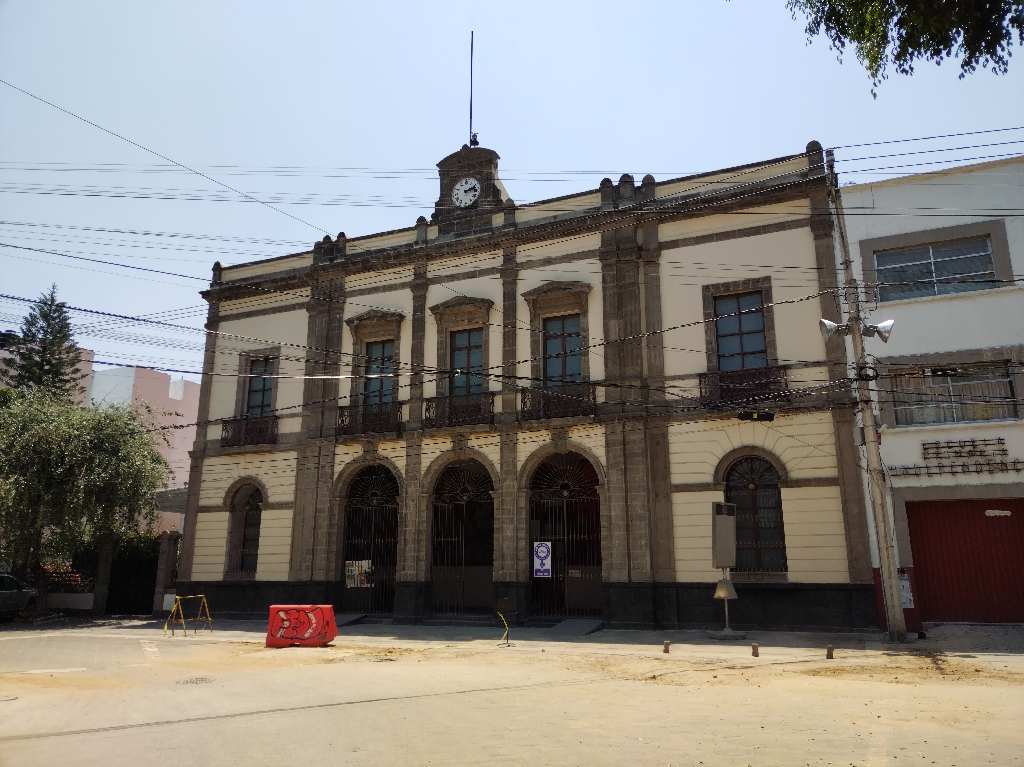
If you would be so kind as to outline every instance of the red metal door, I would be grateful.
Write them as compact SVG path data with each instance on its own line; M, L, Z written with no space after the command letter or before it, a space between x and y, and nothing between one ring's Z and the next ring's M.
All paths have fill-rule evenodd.
M1024 499L962 500L907 503L907 510L914 565L915 603L923 620L943 620L993 623L1024 622Z

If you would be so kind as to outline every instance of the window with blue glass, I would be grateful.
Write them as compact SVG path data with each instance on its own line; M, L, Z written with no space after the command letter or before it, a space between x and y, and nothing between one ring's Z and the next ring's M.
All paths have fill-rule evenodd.
M376 404L389 403L395 401L395 382L396 366L394 356L394 340L368 342L366 346L366 367L363 391L364 403L369 404Z
M582 341L580 315L576 314L558 317L548 318L543 321L544 381L546 386L556 386L567 383L576 383L582 381Z
M761 291L716 297L714 303L718 371L724 372L763 368L768 366L763 299Z
M450 395L456 397L485 392L484 339L482 328L455 331L450 334Z

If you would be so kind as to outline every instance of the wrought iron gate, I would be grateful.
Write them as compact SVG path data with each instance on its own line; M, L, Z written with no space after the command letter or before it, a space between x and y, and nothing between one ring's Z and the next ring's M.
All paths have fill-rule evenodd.
M493 567L493 483L486 469L478 462L470 460L453 464L446 468L435 484L433 497L431 589L434 613L459 614L477 612L490 612L494 606Z
M399 486L391 472L385 466L371 466L362 470L351 483L345 506L344 537L345 610L372 613L389 613L393 610L397 556L398 504Z
M598 477L588 460L574 452L551 457L537 468L530 485L530 549L528 555L532 564L533 543L538 542L551 542L551 577L535 578L531 570L531 614L541 617L582 616L601 615L603 606L601 571L600 504L597 491Z

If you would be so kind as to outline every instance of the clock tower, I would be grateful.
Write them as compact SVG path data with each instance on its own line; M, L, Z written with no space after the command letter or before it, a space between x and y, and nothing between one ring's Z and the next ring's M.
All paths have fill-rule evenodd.
M440 194L431 218L439 227L440 235L461 235L478 233L492 228L492 216L500 211L507 195L497 175L498 154L492 150L476 146L463 145L461 149L438 162L440 189Z

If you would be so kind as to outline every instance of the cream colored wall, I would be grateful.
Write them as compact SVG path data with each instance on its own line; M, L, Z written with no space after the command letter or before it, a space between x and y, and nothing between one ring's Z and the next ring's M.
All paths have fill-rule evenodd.
M573 426L569 431L569 437L571 441L581 444L593 453L602 464L601 470L607 465L605 443L604 426L596 425L589 425Z
M750 237L738 238L663 251L660 268L662 288L662 312L664 328L702 320L703 316L702 285L770 276L774 302L802 297L818 291L813 237L809 229L804 228ZM818 330L821 308L819 299L780 305L773 310L778 357L783 364L788 360L825 360L824 341ZM665 345L688 350L668 352L665 356L665 371L668 376L702 373L707 370L704 326L700 324L665 333ZM799 266L804 268L780 270L779 265Z
M245 476L258 478L266 487L268 495L264 502L275 503L292 502L294 498L296 462L299 456L294 450L280 452L209 457L204 461L199 501L201 506L219 506L225 502L225 494L230 485L238 479ZM203 512L200 517L204 516L207 512Z
M502 252L497 250L480 253L472 253L429 261L427 265L427 274L429 278L444 278L452 275L474 270L500 267L502 263Z
M308 252L288 257L261 261L255 263L224 267L222 273L222 280L226 282L273 274L273 273L311 266L313 259L312 253Z
M516 256L518 262L523 263L534 260L558 257L574 253L582 253L597 250L601 244L601 233L575 236L524 244L517 247Z
M268 309L308 301L310 297L310 291L308 288L299 290L271 291L262 292L257 295L244 298L221 301L218 306L219 316L224 319L235 313ZM264 318L269 321L271 316Z
M809 413L781 417L770 425L727 420L669 426L669 443L671 480L675 485L713 483L715 469L723 457L733 449L751 446L768 450L782 461L791 480L836 478L838 472L831 415L827 413ZM782 487L783 515L790 582L848 582L846 546L840 491L836 484L817 487ZM721 490L674 491L672 499L677 576L680 581L711 581L719 576L711 566L711 503L725 499Z
M737 193L744 186L760 181L773 180L777 177L807 169L809 164L807 155L801 155L782 162L756 166L749 168L729 171L727 170L699 178L659 184L656 187L655 198L660 199L674 195L695 194L707 195L732 187L737 187ZM783 183L784 179L779 179L779 183Z
M229 418L235 415L237 379L232 376L238 373L238 356L240 352L280 345L282 358L279 363L279 375L302 376L305 372L305 347L307 340L307 313L304 309L236 320L226 319L218 327L222 334L233 334L250 340L224 335L217 336L215 372L230 374L214 376L212 381L209 418ZM277 408L301 404L304 385L302 378L283 378L276 381L278 387Z
M516 223L521 226L526 223L556 216L568 216L584 210L600 208L600 192L593 192L546 202L542 201L535 204L518 207L516 211Z
M519 431L516 437L516 449L517 471L521 470L523 465L532 453L550 441L551 435L550 430L537 430L525 431Z
M485 455L491 463L496 471L500 471L500 434L495 433L484 433L471 436L467 441L468 446L479 451Z
M351 254L361 253L372 250L395 247L412 243L416 241L416 232L414 227L377 235L372 235L348 240L346 244L346 253Z
M600 262L595 258L576 261L569 266L558 267L559 273L546 269L524 267L520 272L518 284L518 306L517 359L521 361L517 368L517 376L528 377L532 375L529 359L531 355L529 306L521 296L524 292L552 281L567 281L586 282L592 286L588 296L588 311L589 345L603 342L603 309ZM590 379L596 381L603 380L605 373L604 357L601 347L589 349ZM524 386L529 383L523 379L519 384ZM602 396L603 392L599 390L598 397Z
M228 512L205 512L197 515L196 520L195 543L191 576L191 580L199 581L222 580L225 564Z
M262 512L257 563L256 580L288 580L293 510L266 509Z
M835 477L838 472L831 414L827 412L813 412L797 415L782 415L770 424L725 419L692 423L676 423L668 426L669 442L670 474L672 483L699 483L712 482L715 469L722 458L733 449L746 446L763 448L776 455L785 465L791 479Z
M413 277L414 268L410 265L381 270L356 273L346 277L345 284L346 291L369 288L379 288L383 290L390 288L395 288L410 281ZM352 299L360 304L375 304L374 300L366 296L361 296ZM350 313L354 315L366 310L370 307L354 305Z

